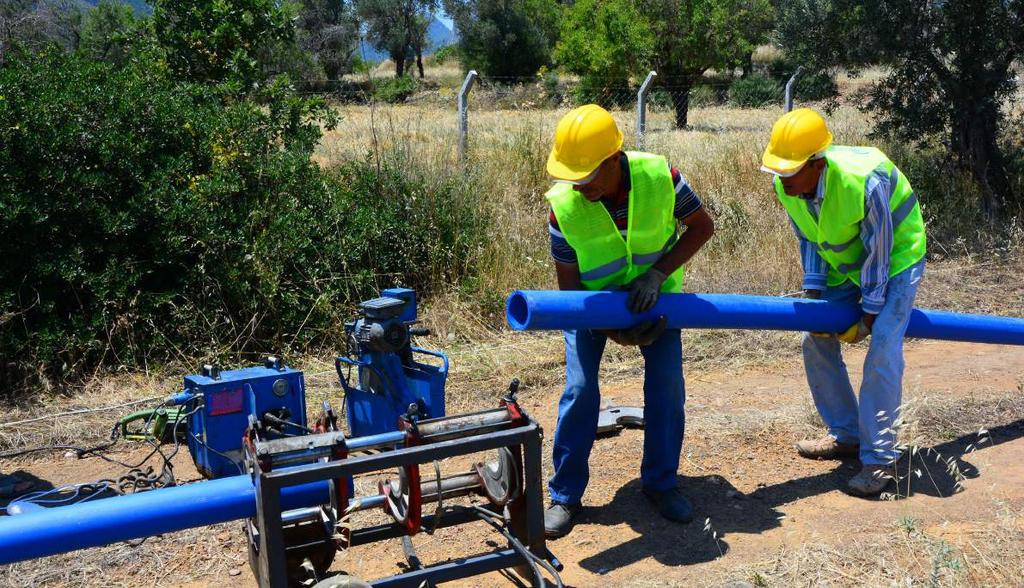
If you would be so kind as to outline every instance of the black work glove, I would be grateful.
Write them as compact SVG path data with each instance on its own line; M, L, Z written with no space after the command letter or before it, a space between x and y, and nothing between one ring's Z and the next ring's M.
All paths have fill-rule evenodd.
M654 268L650 268L643 274L635 279L629 286L629 295L627 301L627 307L633 313L640 313L645 312L653 308L657 301L660 294L660 290L663 284L666 280L667 276Z
M645 346L649 345L655 341L662 335L666 328L667 324L667 316L661 316L658 320L646 321L628 329L618 330L609 332L608 335L612 340L621 345L628 346Z

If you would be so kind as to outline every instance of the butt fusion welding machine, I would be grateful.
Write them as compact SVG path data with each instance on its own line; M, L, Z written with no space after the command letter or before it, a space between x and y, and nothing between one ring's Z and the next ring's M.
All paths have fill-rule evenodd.
M533 585L544 585L539 566L552 573L561 566L545 547L541 478L542 428L520 409L515 397L518 381L513 381L497 409L445 417L446 354L412 346L412 336L427 332L417 328L415 291L394 288L360 305L361 318L345 325L349 343L347 354L336 358L336 368L344 393L349 436L344 434L328 401L324 400L321 414L314 424L307 423L303 372L285 366L279 358L268 358L263 366L231 371L205 366L201 374L186 377L181 399L188 426L188 445L198 470L209 479L250 473L256 488L257 515L246 522L251 566L261 587L300 586L425 586L507 568L531 572ZM428 567L421 564L410 539L418 533L483 520L507 537L507 548ZM373 542L400 537L410 567L405 573L368 583L329 572L337 551ZM323 505L282 511L281 488L326 483ZM456 474L441 475L441 459L493 451L497 456ZM376 484L376 493L357 497L352 477L382 471L395 472ZM382 508L393 522L361 528L355 522L359 512ZM482 498L480 505L460 504L454 499L471 495ZM420 464L431 464L434 475L421 477ZM441 365L416 362L416 356L428 356ZM424 504L436 504L433 514L423 514Z

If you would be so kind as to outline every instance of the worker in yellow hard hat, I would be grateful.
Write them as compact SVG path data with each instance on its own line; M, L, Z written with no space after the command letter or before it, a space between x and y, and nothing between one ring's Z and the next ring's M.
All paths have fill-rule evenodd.
M676 168L671 168L664 157L648 153L622 151L623 137L610 113L593 103L570 111L558 124L547 168L555 183L545 195L550 205L549 232L559 288L563 290L629 290L628 308L639 316L636 327L620 331L566 330L565 334L567 383L560 403L553 450L554 474L548 484L552 502L545 514L545 532L554 538L569 533L589 479L588 460L595 438L600 407L598 370L608 338L622 345L638 346L645 359L644 398L645 439L641 475L643 490L663 516L673 521L689 522L693 508L677 488L677 472L683 436L685 391L682 369L681 331L667 328L665 319L643 320L639 315L651 312L662 292L680 292L683 280L683 266L713 234L714 225L699 199Z
M763 170L774 175L775 193L789 215L799 242L804 273L803 288L806 297L860 305L863 317L841 334L806 333L803 338L803 353L808 382L816 406L829 431L822 439L799 441L795 447L801 456L814 459L860 458L862 469L847 484L852 493L866 496L879 494L892 478L895 463L899 456L895 437L902 395L903 341L917 290L925 269L926 237L920 206L907 178L878 148L833 145L833 137L821 115L810 109L802 108L785 114L775 123L762 158ZM855 343L871 335L859 397L855 396L841 355L840 342Z

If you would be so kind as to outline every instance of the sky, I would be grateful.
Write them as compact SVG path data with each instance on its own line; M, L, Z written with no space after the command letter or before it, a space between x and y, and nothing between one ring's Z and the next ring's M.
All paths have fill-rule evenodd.
M453 22L444 11L442 8L436 15L438 19L446 25L449 29L453 29Z

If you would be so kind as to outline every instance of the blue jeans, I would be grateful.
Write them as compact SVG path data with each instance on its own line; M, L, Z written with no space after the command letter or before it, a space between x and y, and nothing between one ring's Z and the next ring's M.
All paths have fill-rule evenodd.
M554 435L553 450L554 474L549 481L549 493L552 501L570 504L580 503L589 479L588 461L595 439L600 407L598 371L608 337L589 330L565 331L567 383L559 404L559 413ZM645 490L659 491L675 488L685 423L684 416L685 389L682 366L681 330L669 328L651 345L640 348L645 361L644 394L644 417L645 421L644 452L641 468L641 480Z
M831 435L841 443L860 443L860 461L865 465L888 464L898 457L893 423L898 419L901 403L904 365L903 342L917 290L923 276L925 264L924 260L889 279L885 305L873 324L868 353L865 357L859 403L854 394L840 348L841 344L836 337L819 337L805 333L803 339L803 353L808 383L816 407ZM822 292L822 299L858 305L861 289L849 281L840 286Z

